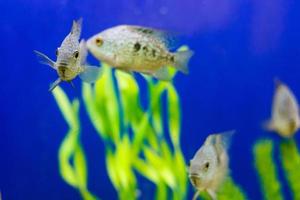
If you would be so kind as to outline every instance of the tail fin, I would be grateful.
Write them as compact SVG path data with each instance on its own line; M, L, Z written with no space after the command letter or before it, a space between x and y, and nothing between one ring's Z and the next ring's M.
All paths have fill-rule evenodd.
M175 62L174 67L178 70L186 74L188 74L189 73L188 66L189 61L192 56L193 56L194 52L190 50L186 50L188 51L179 51L175 53Z

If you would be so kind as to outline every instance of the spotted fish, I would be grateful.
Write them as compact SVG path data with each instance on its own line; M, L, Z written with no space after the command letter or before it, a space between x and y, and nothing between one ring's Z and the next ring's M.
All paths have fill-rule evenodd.
M68 82L72 84L72 80L78 76L84 81L90 83L94 82L98 77L101 71L100 68L94 66L90 66L86 64L86 59L88 51L86 46L86 42L82 39L80 43L79 42L82 26L82 18L77 21L73 21L73 25L71 31L65 38L61 44L61 46L56 50L56 54L57 58L56 62L52 60L44 54L38 51L34 51L38 56L41 60L41 63L49 66L56 70L59 77L51 86L49 90L52 91L57 85L63 81Z
M165 32L149 28L137 26L125 25L120 25L105 30L93 36L87 40L87 47L92 54L101 61L102 61L118 69L128 72L137 72L151 75L161 80L170 80L171 77L166 66L173 66L178 70L186 74L188 73L188 67L187 67L189 60L194 53L190 50L178 52L170 52L168 48L168 37Z

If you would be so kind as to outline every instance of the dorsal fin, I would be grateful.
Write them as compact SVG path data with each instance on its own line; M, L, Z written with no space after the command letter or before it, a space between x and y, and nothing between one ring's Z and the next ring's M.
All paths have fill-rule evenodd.
M157 39L164 43L167 46L165 47L171 48L175 47L176 41L176 40L174 35L176 34L171 34L171 33L166 31L153 28L138 26L130 26L132 25L128 26L131 31L134 31L144 35L148 37L152 37Z
M227 131L225 132L220 133L216 134L213 134L208 137L205 143L213 146L216 152L217 160L219 164L221 161L221 157L220 157L224 152L225 151L229 148L231 141L232 135L233 135L235 131Z
M232 131L228 131L221 133L217 134L216 141L216 146L218 146L224 148L226 150L228 149L231 143L232 137L235 132L235 130L230 130Z
M74 19L73 24L71 30L71 35L75 36L75 37L79 38L81 33L82 27L82 18L78 19L76 22Z
M285 84L277 77L275 77L274 80L275 87L276 89Z

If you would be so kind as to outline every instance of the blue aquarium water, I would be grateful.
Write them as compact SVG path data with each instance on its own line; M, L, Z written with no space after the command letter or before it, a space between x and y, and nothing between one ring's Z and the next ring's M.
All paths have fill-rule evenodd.
M300 72L300 2L295 0L186 0L182 1L126 0L115 1L107 0L98 1L62 0L45 1L33 0L1 0L0 5L1 14L0 21L0 35L1 41L0 56L1 68L0 91L0 142L0 188L3 200L34 200L81 199L80 194L61 179L58 167L58 149L68 129L67 125L60 112L52 95L48 90L49 84L57 78L56 73L48 67L40 64L32 50L39 50L54 59L56 49L70 30L72 20L83 17L82 38L87 38L107 28L121 24L132 24L153 27L173 32L179 35L179 44L187 44L195 53L189 65L190 75L177 74L174 82L181 98L182 112L182 122L181 145L186 160L190 160L209 134L235 129L236 133L229 152L231 175L234 180L245 192L250 200L264 199L257 174L255 169L252 148L259 138L272 138L276 143L281 140L276 134L265 131L261 126L270 116L275 77L285 82L300 99L300 86L299 82ZM105 153L103 143L96 133L83 108L81 115L83 132L82 141L88 160L89 190L102 199L117 199L117 193L110 182L105 166ZM81 96L81 81L77 78L74 82L75 89L66 83L60 84L70 98ZM278 167L285 199L293 199L282 169ZM152 199L152 194L142 193L141 199ZM192 199L193 189L189 183L189 194L188 199ZM98 63L93 57L89 56L89 63ZM300 146L299 137L296 133L296 140ZM274 158L278 164L280 157ZM274 152L278 155L278 147Z

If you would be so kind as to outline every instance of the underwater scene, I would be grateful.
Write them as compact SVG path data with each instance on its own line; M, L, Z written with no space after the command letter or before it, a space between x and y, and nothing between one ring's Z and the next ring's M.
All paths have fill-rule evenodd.
M1 12L0 36L1 40L0 120L0 200L136 200L197 200L300 200L300 115L299 111L300 91L300 2L295 0L97 0L54 0L50 1L28 0L1 0L0 4Z

